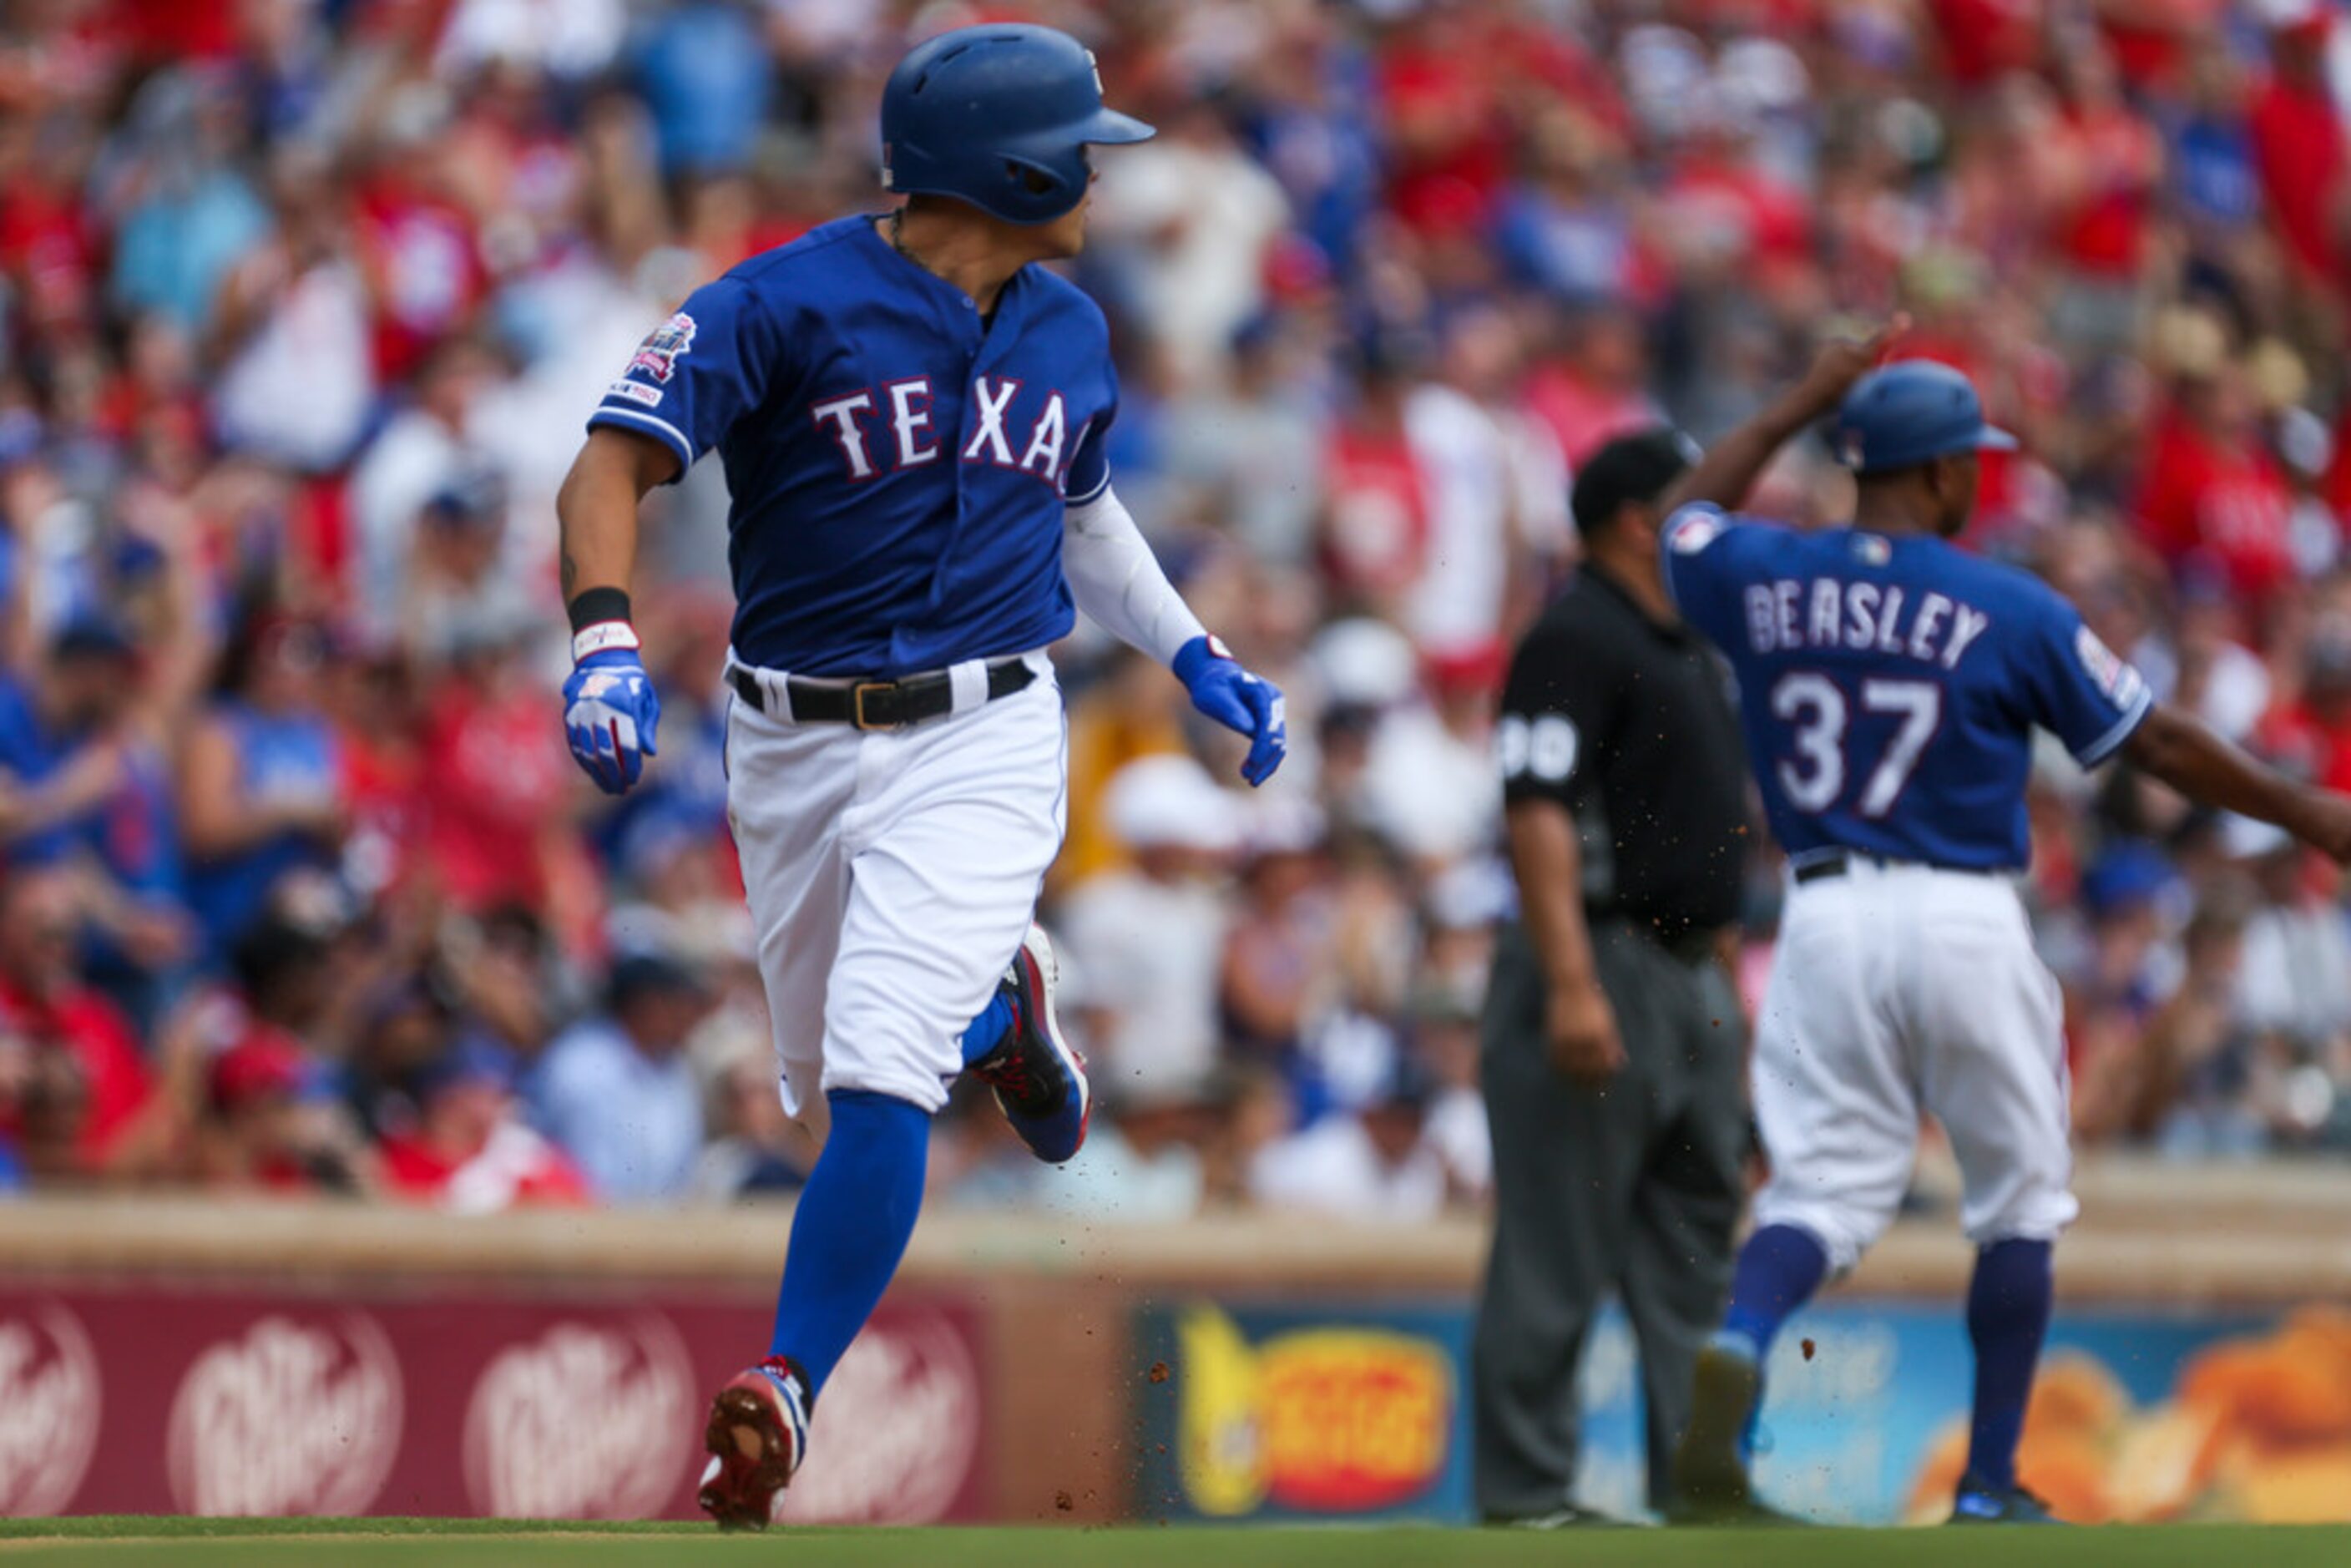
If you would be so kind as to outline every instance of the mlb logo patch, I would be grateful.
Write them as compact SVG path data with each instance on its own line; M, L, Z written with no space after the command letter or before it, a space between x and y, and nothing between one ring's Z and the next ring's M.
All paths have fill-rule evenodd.
M643 370L658 381L667 382L672 377L676 361L689 351L696 331L696 323L689 314L680 310L646 338L632 357L626 374Z
M1838 443L1838 458L1844 466L1858 470L1862 465L1865 455L1865 444L1861 434L1855 430L1842 434Z
M1702 551L1722 533L1724 525L1720 516L1708 510L1687 515L1673 527L1668 537L1668 547L1677 554L1695 555Z
M1869 534L1856 534L1852 541L1855 556L1865 564L1875 567L1883 567L1891 560L1891 549L1889 541L1879 536Z
M2141 679L2134 669L2115 653L2086 624L2075 631L2075 652L2085 671L2099 691L2119 706L2127 706L2137 700Z

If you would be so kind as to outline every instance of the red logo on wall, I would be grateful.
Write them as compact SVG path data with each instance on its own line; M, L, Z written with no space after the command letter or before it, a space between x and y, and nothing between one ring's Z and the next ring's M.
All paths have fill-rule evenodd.
M400 1448L403 1401L398 1362L383 1330L365 1314L351 1312L311 1322L279 1314L263 1317L235 1339L217 1342L202 1352L188 1369L171 1409L168 1441L169 1484L175 1503L185 1511L202 1515L359 1514L372 1504Z
M666 1319L646 1313L612 1324L566 1320L497 1354L477 1380L465 1417L464 1464L467 1491L475 1507L486 1514L507 1517L617 1520L655 1516L674 1493L692 1448L698 1402L692 1365L681 1337Z
M0 1318L0 1517L46 1516L58 1512L68 1503L84 1477L95 1447L102 1405L99 1364L91 1342L77 1317L61 1306L44 1305Z

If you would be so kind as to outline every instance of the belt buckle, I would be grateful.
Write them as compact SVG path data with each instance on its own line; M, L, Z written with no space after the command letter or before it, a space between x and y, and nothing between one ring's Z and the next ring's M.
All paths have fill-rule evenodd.
M900 727L896 724L869 721L865 708L868 695L874 692L885 692L895 688L897 683L891 681L866 681L857 683L852 687L852 722L854 728L862 732L891 730Z

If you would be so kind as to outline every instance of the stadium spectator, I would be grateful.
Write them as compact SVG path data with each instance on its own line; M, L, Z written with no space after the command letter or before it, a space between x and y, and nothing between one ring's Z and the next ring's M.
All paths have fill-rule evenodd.
M612 969L603 1011L575 1024L550 1043L530 1074L526 1092L536 1122L579 1166L594 1195L608 1201L637 1203L682 1197L691 1191L705 1136L703 1092L684 1049L689 1034L708 1010L710 998L698 976L671 958L651 955L624 956Z
M1107 1096L1137 1094L1148 1098L1197 1087L1216 1070L1222 1037L1216 1009L1228 915L1215 878L1238 841L1238 806L1198 763L1186 757L1162 755L1130 763L1113 777L1102 800L1107 824L1132 858L1131 867L1104 873L1077 886L1065 900L1062 920L1071 956L1106 1020L1096 1042L1094 1076Z
M329 651L326 630L315 621L267 615L256 617L226 658L223 695L186 743L180 794L185 843L191 862L190 903L215 954L225 954L264 906L274 884L290 871L333 868L349 820L340 741L321 706L322 675Z
M696 1158L691 1186L695 1197L716 1202L792 1192L803 1184L815 1155L805 1133L783 1113L771 1057L764 1035L722 1063L711 1076L706 1096L706 1123L712 1135Z
M513 1093L514 1064L501 1049L478 1037L465 1037L420 1069L414 1077L417 1113L413 1130L384 1137L378 1145L384 1178L390 1190L405 1198L464 1213L488 1212L517 1206L581 1204L592 1198L588 1180L564 1152L524 1122Z
M1359 1113L1334 1112L1257 1153L1249 1171L1249 1189L1253 1200L1273 1208L1395 1225L1430 1218L1439 1213L1449 1197L1446 1165L1426 1134L1431 1085L1410 1058L1399 1058L1387 1082Z
M1961 363L2029 450L1987 466L1973 547L2025 561L2078 599L2095 630L2225 732L2338 784L2351 778L2343 532L2351 513L2350 250L2340 0L2193 0L2159 8L1939 0L1861 6L1519 1L1183 6L1017 1L1000 9L1075 28L1149 101L1160 141L1102 154L1096 245L1073 270L1109 315L1124 393L1110 438L1120 487L1196 602L1290 693L1296 748L1275 789L1326 823L1311 861L1245 854L1228 880L1234 800L1194 790L1173 841L1131 848L1110 831L1109 781L1144 757L1218 758L1165 676L1084 629L1057 653L1072 715L1069 843L1044 904L1079 964L1098 953L1099 1138L1207 1204L1243 1200L1245 1152L1371 1095L1399 1051L1445 1068L1444 1019L1479 986L1491 914L1437 921L1437 887L1493 853L1485 648L1513 642L1573 558L1559 522L1565 475L1617 433L1667 418L1704 438L1740 419L1844 312L1911 311L1914 351ZM350 906L328 1017L281 1026L373 1136L415 1137L427 1070L469 1036L533 1062L605 983L616 951L688 954L729 991L744 929L723 807L725 488L705 471L657 498L639 616L668 709L649 789L612 808L570 779L545 716L542 654L562 638L551 500L597 392L695 284L876 192L872 65L948 16L940 7L632 0L174 5L145 1L11 12L0 151L0 859L61 859L33 893L72 912L68 994L105 998L175 1123L131 1162L149 1175L206 1176L228 1119L206 1062L239 940L289 872L335 879ZM2032 790L2040 935L2071 982L2084 1093L2106 1046L2204 1051L2224 941L2181 928L2245 873L2229 836L2142 781L2048 763ZM2350 1029L2254 1009L2163 1113L2124 1116L2131 1135L2177 1151L2325 1143L2351 1122ZM2294 981L2342 942L2344 896L2254 864L2239 985L2317 1005L2331 989ZM5 1121L32 1183L77 1178L91 1098L74 1053L28 1043ZM1816 445L1776 465L1757 503L1807 527L1842 515L1844 480ZM738 1065L711 1163L740 1175L780 1152ZM238 1147L310 1105L274 1070L235 1079ZM2177 884L2150 910L2084 873L2142 840ZM1477 1186L1455 1071L1429 1112L1458 1195ZM712 1034L763 1030L734 997Z
M0 1013L0 1197L22 1191L28 1178L20 1145L24 1101L32 1078L33 1049L10 1015Z
M82 915L81 880L61 862L17 860L0 879L0 1016L30 1055L16 1098L15 1135L26 1166L37 1175L80 1179L134 1178L167 1170L182 1127L180 1090L188 1062L183 1051L164 1065L174 1082L159 1082L123 1015L76 976L75 949Z

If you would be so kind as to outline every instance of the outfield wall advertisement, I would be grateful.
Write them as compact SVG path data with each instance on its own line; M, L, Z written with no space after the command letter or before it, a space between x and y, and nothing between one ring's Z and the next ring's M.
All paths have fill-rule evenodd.
M765 1345L768 1312L652 1292L610 1305L489 1295L444 1286L320 1297L244 1291L172 1291L152 1285L124 1290L0 1288L0 1515L178 1512L210 1515L406 1514L603 1519L691 1517L707 1393ZM977 1314L959 1299L893 1299L838 1369L817 1415L810 1456L783 1515L800 1521L914 1523L977 1518L984 1505L986 1364Z
M1301 1308L1294 1302L1198 1300L1142 1308L1135 1325L1145 1443L1134 1506L1141 1516L1208 1520L1411 1518L1458 1523L1472 1518L1466 1307ZM2059 1316L2021 1454L2023 1478L2074 1520L2351 1521L2351 1314L2315 1308L2288 1316L2082 1312ZM1971 1363L1957 1308L1838 1301L1797 1318L1773 1354L1758 1481L1770 1501L1824 1522L1886 1523L1942 1518L1963 1458ZM1584 1363L1582 1501L1625 1517L1641 1517L1645 1492L1635 1349L1625 1320L1611 1311L1596 1329Z

